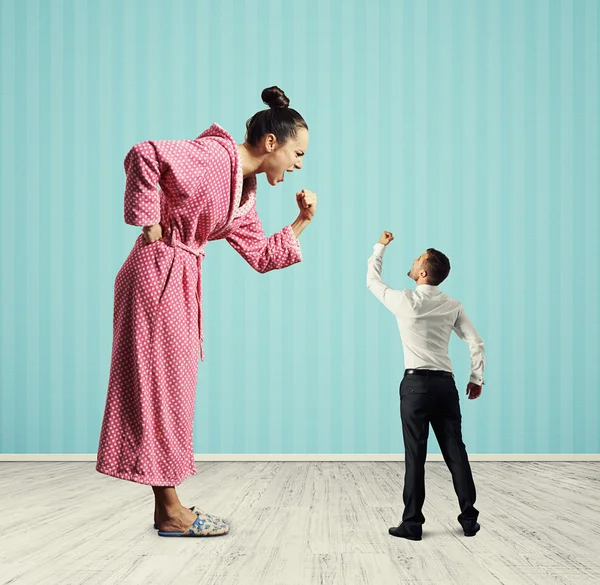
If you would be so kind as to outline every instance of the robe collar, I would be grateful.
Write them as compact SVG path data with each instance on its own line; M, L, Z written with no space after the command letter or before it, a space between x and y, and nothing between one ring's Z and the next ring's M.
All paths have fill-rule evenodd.
M236 142L230 134L217 123L213 123L210 127L199 135L197 139L209 138L216 141L225 148L229 155L231 160L231 195L232 199L226 225L224 229L236 218L247 213L255 205L257 185L256 176L247 177L244 181L242 170L242 164L240 155L238 151ZM246 202L240 208L240 202L244 193L248 195Z

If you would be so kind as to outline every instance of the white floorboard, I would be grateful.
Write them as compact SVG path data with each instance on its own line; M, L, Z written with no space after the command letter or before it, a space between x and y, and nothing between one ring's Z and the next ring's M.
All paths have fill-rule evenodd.
M396 462L271 462L198 462L198 473L177 489L183 502L222 516L230 523L231 532L223 537L184 539L158 537L152 527L153 498L150 488L97 474L93 462L0 462L0 584L153 584L184 583L224 585L284 585L503 584L507 585L600 584L600 462L472 462L482 529L475 538L465 538L456 518L459 512L449 473L443 462L427 461L424 540L415 542L388 536L387 529L401 520L404 464Z

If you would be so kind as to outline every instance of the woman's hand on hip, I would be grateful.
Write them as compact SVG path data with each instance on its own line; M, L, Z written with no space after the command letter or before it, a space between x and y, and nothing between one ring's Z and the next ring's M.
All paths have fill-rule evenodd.
M304 189L296 194L296 198L298 206L300 210L300 215L302 219L311 220L316 212L317 200L317 195L311 191Z
M146 226L142 228L142 236L144 240L147 244L157 241L162 238L162 227L160 223L150 226Z

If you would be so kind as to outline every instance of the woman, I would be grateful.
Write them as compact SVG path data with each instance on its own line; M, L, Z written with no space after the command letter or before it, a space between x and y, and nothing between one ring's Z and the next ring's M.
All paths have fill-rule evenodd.
M298 237L312 219L316 210L316 194L305 190L295 195L300 212L294 223L267 238L256 210L256 174L265 173L271 186L284 181L284 174L301 168L308 144L308 126L299 113L289 107L289 100L277 86L263 90L262 99L270 107L249 118L245 143L237 145L229 134L215 123L195 140L149 141L135 145L126 156L125 223L144 227L115 280L114 331L109 386L98 451L97 471L111 476L153 486L155 498L155 524L163 536L227 534L229 528L223 521L209 514L183 507L174 487L196 472L192 439L198 356L203 360L201 304L201 263L207 241L225 239L254 269L262 273L290 266L302 260Z

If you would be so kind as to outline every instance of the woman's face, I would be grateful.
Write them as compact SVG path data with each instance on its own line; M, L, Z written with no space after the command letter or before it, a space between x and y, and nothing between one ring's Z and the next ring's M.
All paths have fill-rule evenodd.
M296 133L296 137L291 137L283 144L279 144L276 138L273 134L269 134L264 137L264 143L267 154L263 163L263 168L268 180L269 184L273 186L284 181L285 172L292 172L296 169L302 169L302 159L307 150L309 137L308 132L304 127L298 127Z

